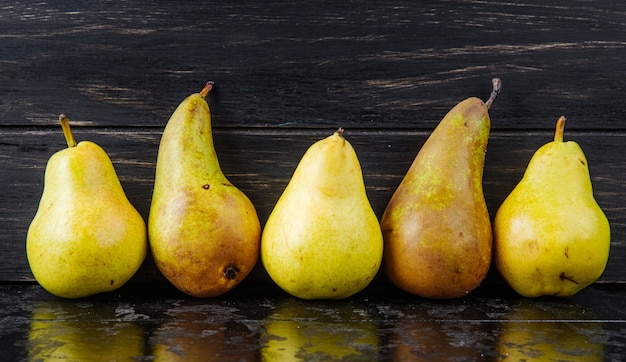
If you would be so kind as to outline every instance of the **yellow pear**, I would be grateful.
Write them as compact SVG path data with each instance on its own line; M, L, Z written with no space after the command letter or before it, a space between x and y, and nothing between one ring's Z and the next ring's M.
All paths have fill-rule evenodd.
M500 90L500 80L496 78L493 82L493 92L486 103L475 97L469 98L459 103L446 114L424 144L388 204L381 220L381 226L384 236L384 270L391 281L401 289L423 297L441 299L455 298L465 295L477 287L485 277L490 267L492 250L492 229L482 187L482 179L485 155L490 129L488 109Z
M213 142L210 109L205 99L212 88L212 83L208 83L201 92L190 95L182 101L170 118L163 133L158 153L154 188L148 223L149 241L155 263L165 277L176 287L187 294L198 297L213 297L226 293L240 283L251 271L258 259L261 228L255 208L247 196L227 180L220 167Z
M367 197L360 165L353 147L343 136L343 129L339 130L332 135L313 144L303 156L286 188L269 216L263 232L261 244L261 257L268 274L282 289L295 296L305 299L339 299L348 297L364 289L376 275L382 259L382 236L377 218Z
M573 295L591 284L601 276L608 260L610 244L610 224L594 198L586 157L578 144L573 141L563 142L565 117L561 117L557 122L554 140L539 148L532 157L522 178L497 211L494 223L494 257L497 268L513 289L523 296L532 297L547 295L566 297Z
M147 248L147 236L145 221L127 199L111 161L105 151L94 142L84 141L77 144L71 132L68 119L62 114L60 119L68 147L51 156L46 167L43 192L37 212L28 229L26 244L27 256L32 273L41 286L54 295L67 298L79 298L119 288L133 276L144 260Z

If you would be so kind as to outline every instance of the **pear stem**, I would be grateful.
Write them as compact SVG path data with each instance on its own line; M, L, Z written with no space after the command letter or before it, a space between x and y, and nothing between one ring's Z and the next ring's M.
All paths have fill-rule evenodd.
M565 116L562 116L557 120L554 138L555 143L556 142L563 142L563 137L564 129L566 118Z
M213 87L214 83L213 81L208 81L204 87L199 93L202 98L206 98L211 91Z
M336 132L337 134L343 138L344 136L344 130L341 126Z
M65 138L68 146L69 148L74 147L76 146L76 142L69 125L69 120L64 114L60 114L62 115L59 115L59 119L63 132Z
M490 108L493 102L497 97L501 90L501 87L502 83L500 78L493 78L492 81L492 91L489 98L485 103L485 104L488 110Z

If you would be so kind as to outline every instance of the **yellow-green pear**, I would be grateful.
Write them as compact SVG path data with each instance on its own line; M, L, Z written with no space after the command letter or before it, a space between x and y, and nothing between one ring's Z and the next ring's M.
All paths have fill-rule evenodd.
M348 297L364 289L376 275L382 259L382 236L378 220L367 197L361 169L356 153L351 145L343 136L343 129L339 130L332 135L313 144L303 156L286 188L269 216L263 232L261 244L261 256L263 264L271 278L284 290L297 297L305 299L340 299Z
M68 147L51 156L46 167L43 192L37 212L28 230L26 245L27 256L32 273L41 286L54 295L67 298L79 298L119 288L133 276L144 260L147 248L147 235L145 222L127 198L110 159L104 150L94 142L84 141L77 144L71 132L68 119L62 114L60 119Z
M483 169L490 128L488 109L499 92L501 81L495 77L491 96L487 102L471 97L459 103L448 112L426 141L390 200L382 217L381 223L385 244L383 265L387 276L399 288L422 297L444 299L461 297L473 290L482 282L490 267L492 251L492 228L482 188Z
M230 183L221 170L213 142L210 109L205 99L212 88L212 83L207 83L200 93L192 94L182 101L169 119L161 139L158 154L154 187L148 223L149 241L155 263L165 277L176 287L187 294L198 297L213 297L226 293L240 283L251 271L258 259L261 230L259 220L254 206L244 193Z
M610 226L607 218L594 198L587 160L580 146L574 141L563 142L565 117L561 117L557 122L554 140L539 148L532 157L522 178L497 211L494 222L494 256L496 265L501 274L511 287L521 295L528 297L547 295L566 297L571 296L588 286L599 278L604 270L608 260L610 244Z

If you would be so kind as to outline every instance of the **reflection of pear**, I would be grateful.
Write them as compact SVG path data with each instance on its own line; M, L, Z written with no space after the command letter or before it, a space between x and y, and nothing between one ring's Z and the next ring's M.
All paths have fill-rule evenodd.
M350 360L359 361L376 359L379 344L377 326L371 318L366 315L366 311L359 309L348 303L338 304L315 305L295 299L288 299L275 312L266 319L265 327L267 334L262 340L262 357L264 361L329 360Z
M500 89L500 80L494 78L492 96L485 102L473 96L459 103L446 114L421 148L402 181L392 196L381 219L381 226L384 236L384 270L391 281L401 289L423 297L445 299L463 296L473 290L482 282L490 267L492 251L492 228L483 192L482 181L485 156L490 130L490 121L488 110Z
M495 249L494 254L495 263L504 278L519 294L529 297L552 295L564 297L571 296L597 280L604 270L609 256L610 240L610 226L606 217L594 199L587 161L579 145L573 141L563 142L563 129L566 117L561 117L557 122L554 140L539 148L531 159L522 179L502 204L496 214L494 222Z
M382 259L382 233L376 216L367 197L361 169L356 153L340 129L332 135L315 143L306 151L287 186L269 217L263 231L261 246L262 261L269 275L280 287L295 296L306 299L339 299L348 297L364 289L376 275Z
M504 324L503 329L498 339L497 344L500 360L509 361L524 361L528 360L547 361L580 361L590 362L603 360L603 343L592 338L601 338L602 325L598 322L580 322L580 320L589 317L582 314L586 311L581 308L564 312L562 308L555 312L539 306L535 303L525 303L518 306L513 307L513 311L506 317L508 321ZM576 323L567 323L571 320L576 320Z
M33 361L45 360L90 361L94 360L103 361L117 361L140 360L143 356L144 341L143 330L139 325L131 321L116 321L122 318L115 310L106 310L86 304L80 306L76 304L50 301L38 305L33 308L32 318L28 338L28 359Z
M68 147L51 156L46 167L44 189L38 211L29 227L26 244L29 265L37 281L50 293L67 298L78 298L117 289L129 280L139 268L143 261L147 250L147 237L145 221L127 199L111 161L104 150L93 142L84 141L77 144L71 132L68 119L62 114L60 120Z
M155 362L168 361L251 361L258 359L258 334L247 326L246 318L233 312L230 308L213 305L199 304L194 301L190 301L166 311L167 321L157 328L151 341L153 346L152 354Z
M392 361L454 361L481 360L485 358L487 348L492 346L488 325L480 322L473 323L472 321L482 321L487 318L482 310L475 305L441 304L422 304L421 307L396 305L394 309L387 311L402 316L397 321L386 319L386 323L392 326L388 344L391 349ZM453 323L454 319L463 322Z

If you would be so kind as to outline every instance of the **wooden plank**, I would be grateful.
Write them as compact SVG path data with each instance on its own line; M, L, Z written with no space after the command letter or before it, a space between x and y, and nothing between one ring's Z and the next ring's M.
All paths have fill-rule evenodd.
M0 247L3 251L0 280L29 280L31 277L25 257L24 244L27 227L36 211L42 188L43 174L48 157L57 150L65 147L59 128L5 128L0 133L0 184L2 188L0 207L0 222L3 232L0 236ZM264 223L285 186L301 156L311 143L328 135L335 130L242 130L216 129L215 134L216 148L224 171L230 180L248 195L257 208L260 219ZM625 282L621 267L626 260L626 246L623 241L626 233L626 216L623 197L626 187L618 175L623 175L626 171L622 156L626 151L626 134L613 132L566 132L566 139L576 139L587 154L597 199L611 221L613 236L611 258L602 282ZM380 218L388 201L428 134L424 132L348 130L344 133L359 155L370 200L376 213ZM108 129L76 127L74 132L77 140L89 139L100 144L110 155L129 198L142 215L147 218L151 197L156 157L161 133L151 129L121 128ZM487 154L484 178L484 189L491 216L519 180L530 157L536 148L552 139L552 134L547 132L493 132ZM151 265L142 273L149 280L156 275Z
M494 129L549 129L553 119L563 114L579 121L571 124L572 129L625 129L622 120L622 96L626 91L626 31L622 1L553 1L547 4L471 1L434 1L422 2L406 1L331 2L210 3L178 2L174 4L125 2L120 4L71 2L34 7L27 4L5 5L0 13L2 48L0 59L0 125L46 125L62 111L87 125L161 127L180 100L190 93L198 91L207 79L216 81L215 101L216 125L223 127L329 128L340 122L347 128L428 130L432 128L452 105L469 96L487 97L491 77L502 77L505 87L495 107Z

